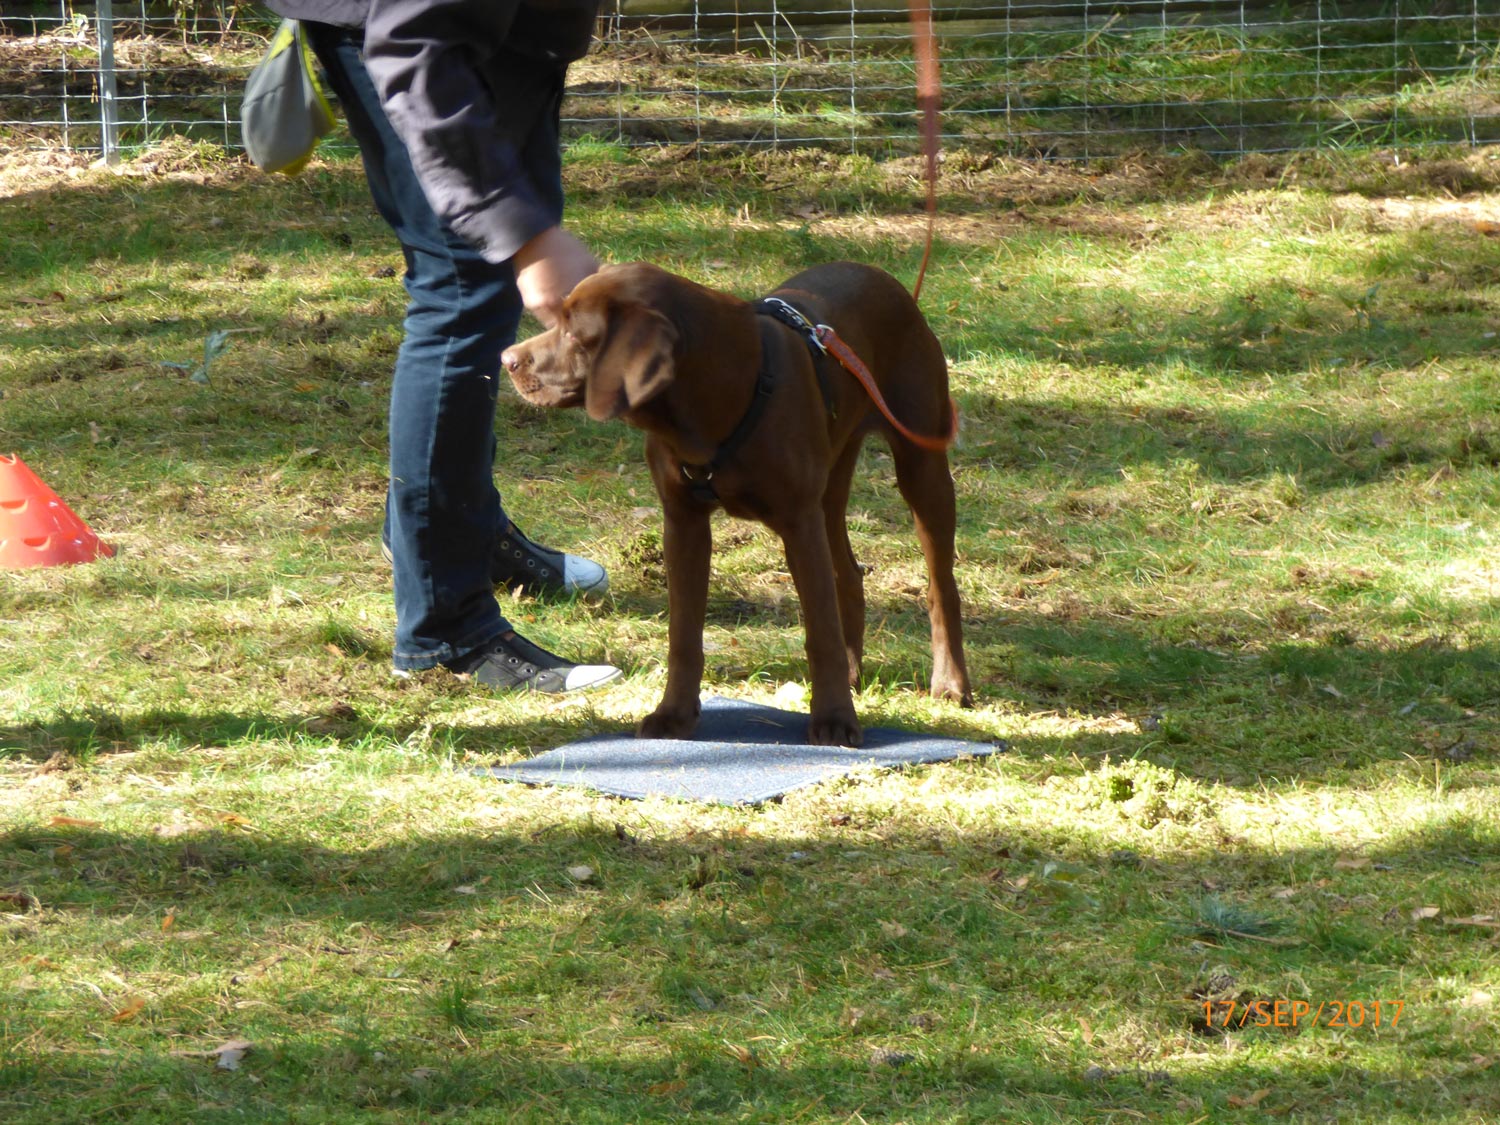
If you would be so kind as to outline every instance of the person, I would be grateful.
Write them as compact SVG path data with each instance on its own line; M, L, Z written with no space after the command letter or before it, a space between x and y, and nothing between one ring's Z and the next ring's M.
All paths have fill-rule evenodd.
M621 674L609 664L574 664L515 632L500 610L494 587L518 586L534 594L600 593L608 577L597 563L535 544L507 517L494 481L495 415L502 352L514 339L524 305L549 327L572 286L599 267L590 250L560 226L563 206L559 118L566 68L589 47L598 0L267 0L278 13L299 20L359 146L374 203L403 246L408 304L392 385L389 413L390 479L382 544L393 569L396 623L393 663L398 676L440 664L494 690L576 691L609 683Z

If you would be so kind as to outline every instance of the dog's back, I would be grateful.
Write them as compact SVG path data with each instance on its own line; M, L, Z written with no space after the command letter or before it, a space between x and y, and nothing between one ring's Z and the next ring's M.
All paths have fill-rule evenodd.
M880 268L861 263L841 261L810 267L789 279L772 294L803 309L816 320L829 325L869 369L893 413L910 428L922 434L944 435L952 424L947 365L941 345L911 294L899 280Z

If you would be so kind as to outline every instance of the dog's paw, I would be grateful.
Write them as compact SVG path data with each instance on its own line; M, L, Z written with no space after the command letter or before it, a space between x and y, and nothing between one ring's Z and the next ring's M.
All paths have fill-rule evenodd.
M636 737L646 739L681 739L689 737L696 728L699 717L698 709L688 711L674 710L660 707L639 723L636 730Z
M857 747L861 745L863 736L862 727L851 711L847 713L838 713L827 715L815 715L810 719L807 737L809 744L820 745Z
M930 694L933 698L947 700L958 703L961 707L972 708L976 705L968 683L956 678L946 681L941 681L935 676L930 686Z

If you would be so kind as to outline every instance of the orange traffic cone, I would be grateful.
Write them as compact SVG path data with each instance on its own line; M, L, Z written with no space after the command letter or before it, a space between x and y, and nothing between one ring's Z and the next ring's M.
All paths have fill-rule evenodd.
M89 527L15 455L0 455L0 568L13 569L71 564L112 556L114 549L101 542Z

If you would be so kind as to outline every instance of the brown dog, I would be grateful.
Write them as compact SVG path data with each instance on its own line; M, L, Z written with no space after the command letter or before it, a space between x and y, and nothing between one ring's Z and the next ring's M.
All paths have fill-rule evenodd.
M931 694L973 705L962 647L960 599L954 577L955 497L946 452L925 449L898 433L874 407L871 396L840 363L819 353L810 333L814 324L828 325L867 364L894 417L918 435L946 435L953 420L944 354L913 299L897 280L876 268L847 262L818 266L796 275L772 294L810 319L767 309L640 263L606 268L581 282L566 299L556 327L506 350L502 360L522 398L538 406L583 406L596 421L619 417L646 432L646 458L662 503L669 602L668 680L662 702L637 728L641 737L686 737L698 722L711 542L710 515L714 508L764 523L781 537L802 610L811 683L810 743L858 746L862 736L849 689L858 682L863 648L865 601L861 574L847 538L846 509L861 442L869 431L883 432L891 446L899 489L912 510L928 569L928 602L934 663Z

